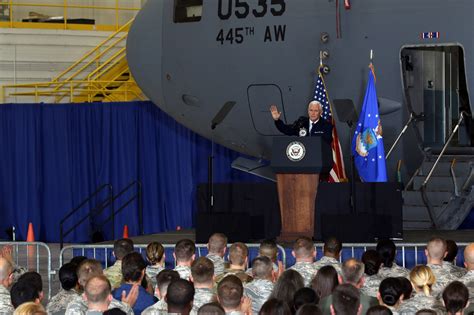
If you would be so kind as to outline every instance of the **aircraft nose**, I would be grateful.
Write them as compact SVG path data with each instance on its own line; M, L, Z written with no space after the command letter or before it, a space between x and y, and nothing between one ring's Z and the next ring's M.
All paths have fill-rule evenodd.
M163 21L163 1L147 1L136 17L129 31L126 48L128 65L135 80L144 93L150 98L153 95L162 95L161 69L162 59L162 43ZM151 99L157 104L161 100Z

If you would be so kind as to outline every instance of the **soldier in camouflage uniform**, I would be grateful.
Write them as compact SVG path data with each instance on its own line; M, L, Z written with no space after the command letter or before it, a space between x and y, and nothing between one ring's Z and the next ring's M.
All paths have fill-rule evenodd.
M77 271L78 281L80 286L84 288L88 280L93 277L103 275L102 267L100 262L94 259L85 259L79 266ZM84 300L82 296L76 296L68 305L65 314L68 315L82 315L86 313L88 308L87 304ZM126 303L122 302L112 299L109 305L109 309L115 308L119 308L127 314L133 314L131 307ZM130 291L128 296L126 297L126 301L131 301L131 304L133 304L138 296L138 288Z
M210 236L207 246L208 248L208 254L206 257L212 261L214 265L214 272L215 276L221 275L224 271L225 267L225 263L224 256L226 252L227 248L227 238L224 234L220 233L215 233Z
M311 281L317 272L316 266L314 265L314 261L316 254L315 248L313 243L311 239L307 237L301 237L296 240L293 249L292 254L295 258L296 262L290 269L294 270L300 273L304 279L304 282L306 287L310 286Z
M420 265L414 267L410 273L410 280L415 290L415 295L410 299L402 302L398 311L400 315L414 315L418 310L426 308L435 310L438 314L444 314L441 310L442 306L439 301L432 294L431 287L436 283L436 279L433 273L429 267Z
M61 288L59 292L54 296L50 300L47 306L47 313L52 314L61 312L65 312L66 308L70 301L80 295L77 291L79 286L78 284L77 269L77 265L70 263L66 263L60 268L59 273L59 279L61 284Z
M217 288L218 301L224 309L226 313L230 315L234 315L251 314L251 300L247 297L243 297L243 285L239 278L233 275L228 275L221 280L218 285Z
M150 280L153 290L156 286L156 277L165 267L165 253L164 248L161 243L157 242L153 242L147 245L146 252L147 259L150 265L146 267L146 272L147 280Z
M467 271L466 269L458 266L456 266L456 258L458 251L458 247L456 243L452 240L446 240L447 249L447 253L443 260L443 265L447 268L451 268L451 273L452 273L458 278L462 277Z
M254 280L251 282L244 285L244 295L250 298L252 302L252 310L253 314L258 314L262 306L267 300L271 294L274 287L274 283L272 281L274 277L274 272L272 266L272 262L267 256L261 256L254 259L252 263L252 273Z
M170 283L173 281L180 279L179 273L173 270L169 270L165 269L159 273L156 277L156 282L157 284L155 288L155 296L158 297L159 301L153 305L145 309L142 313L144 315L154 315L167 314L167 310L168 308L165 299L167 293L167 289Z
M464 252L464 264L467 270L467 273L458 280L463 283L467 286L467 287L469 291L470 301L470 308L474 308L474 243L470 243L465 249Z
M175 249L173 254L176 261L176 266L174 270L178 272L181 278L185 280L189 280L191 275L191 265L195 258L195 245L193 241L188 239L182 239L176 243Z
M409 273L409 270L403 267L399 266L395 263L396 251L396 247L394 242L390 240L382 240L377 243L376 250L379 254L382 260L382 264L378 273L380 277L384 279L390 277L408 277Z
M377 251L373 250L366 250L363 255L361 259L364 265L365 281L362 288L361 287L361 292L367 295L372 297L376 297L379 290L379 286L383 279L378 273L382 262L380 257Z
M12 270L13 272L13 267L10 262L6 259L0 256L0 314L13 314L13 307L11 301L9 289L13 281Z
M432 289L434 296L439 296L443 290L449 283L458 279L452 271L451 267L443 264L443 259L447 253L447 249L446 240L436 237L429 241L425 250L425 254L428 262L427 265L432 271L436 279L436 281Z
M194 261L191 267L191 280L194 285L195 291L192 310L190 314L196 314L201 306L205 304L216 300L216 296L213 289L214 285L213 277L214 279L214 266L211 260L205 257L200 257Z
M229 249L229 267L224 270L224 273L219 276L214 280L218 283L225 277L229 275L235 275L240 279L242 283L247 283L252 281L252 277L248 275L245 271L248 263L248 249L245 244L240 242L235 242Z
M280 272L278 264L282 263L278 261L278 248L276 242L272 240L265 240L260 243L259 250L259 256L265 256L269 258L272 262L273 271L278 274ZM252 268L248 268L246 272L251 276L252 276Z
M120 239L114 242L114 248L113 253L116 259L114 265L104 270L104 274L110 282L112 286L112 290L116 289L121 285L123 280L122 275L122 265L121 260L129 253L134 252L134 245L132 240L128 239Z
M320 260L315 262L314 265L315 269L318 270L324 266L328 266L329 265L334 267L339 275L341 275L341 265L339 261L342 248L342 243L333 236L325 241L323 249L323 256Z

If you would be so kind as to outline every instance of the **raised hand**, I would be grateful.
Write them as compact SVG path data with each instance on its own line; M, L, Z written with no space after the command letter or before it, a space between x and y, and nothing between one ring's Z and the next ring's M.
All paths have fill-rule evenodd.
M270 108L271 113L272 117L275 121L279 120L281 115L281 112L279 112L277 107L275 105L271 105Z
M138 284L134 284L128 294L127 296L126 291L122 291L121 297L121 301L128 304L132 308L135 304L137 300L139 291L139 286Z

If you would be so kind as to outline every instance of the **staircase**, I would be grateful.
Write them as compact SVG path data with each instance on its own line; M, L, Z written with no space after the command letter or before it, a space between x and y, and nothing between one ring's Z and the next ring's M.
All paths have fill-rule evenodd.
M437 159L438 155L428 153L419 169L412 178L403 194L404 203L403 206L403 226L404 230L418 230L429 229L434 227L430 219L427 203L431 206L434 224L438 230L453 230L457 229L469 214L474 205L474 152L472 153L468 150L463 154L443 155L440 160L426 186L426 200L423 199L422 186L427 176Z

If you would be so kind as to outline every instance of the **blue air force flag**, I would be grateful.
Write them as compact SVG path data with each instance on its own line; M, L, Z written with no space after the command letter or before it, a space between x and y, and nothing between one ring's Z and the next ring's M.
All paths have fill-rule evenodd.
M361 178L365 182L386 182L387 178L384 147L382 133L382 128L378 110L378 105L373 68L371 67L369 74L365 97L352 142L352 153L354 157L355 165Z

